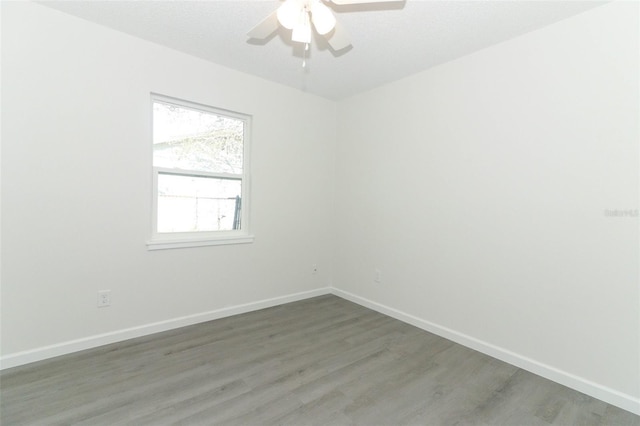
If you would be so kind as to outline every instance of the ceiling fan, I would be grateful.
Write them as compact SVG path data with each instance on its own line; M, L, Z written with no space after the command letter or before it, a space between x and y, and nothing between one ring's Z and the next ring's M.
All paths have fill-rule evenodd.
M311 41L312 29L311 23L318 34L324 36L333 50L338 51L351 45L348 34L336 19L331 9L324 4L322 0L286 0L279 8L268 16L249 32L248 37L256 39L266 39L281 26L292 31L292 41L305 44L307 49ZM323 0L328 3L332 3L339 6L374 3L401 2L406 0Z

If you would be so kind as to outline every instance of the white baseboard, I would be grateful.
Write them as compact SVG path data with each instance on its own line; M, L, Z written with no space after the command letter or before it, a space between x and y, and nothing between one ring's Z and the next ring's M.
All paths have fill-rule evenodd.
M640 415L640 399L604 386L521 355L453 330L433 323L384 305L336 288L332 288L330 293L394 318L455 342L538 375L583 393L631 412Z
M634 413L640 415L640 399L593 382L502 348L387 306L339 289L327 287L278 297L186 316L103 334L93 336L8 355L0 358L0 369L10 368L79 351L195 324L266 308L327 294L332 294L366 307L473 349L591 396Z
M30 363L100 346L191 325L275 306L331 293L330 288L321 288L313 290L297 293L219 309L158 322L97 335L65 342L22 352L7 355L0 358L0 370Z

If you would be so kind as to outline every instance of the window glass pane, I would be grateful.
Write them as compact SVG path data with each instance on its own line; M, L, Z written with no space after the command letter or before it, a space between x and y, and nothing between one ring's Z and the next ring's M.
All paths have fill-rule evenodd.
M241 207L241 181L236 179L226 179L159 173L158 178L158 233L210 231L216 231L240 229Z
M154 167L172 168L219 173L242 174L243 164L243 144L244 122L238 119L220 116L208 111L198 110L156 101L153 105L153 138L154 154L153 163Z

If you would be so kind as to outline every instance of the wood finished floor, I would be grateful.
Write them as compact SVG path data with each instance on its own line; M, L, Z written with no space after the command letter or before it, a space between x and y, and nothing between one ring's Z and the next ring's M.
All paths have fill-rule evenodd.
M1 425L161 425L174 424L197 425L347 425L640 425L640 417L480 353L334 296L324 296L131 340L7 370L0 374Z

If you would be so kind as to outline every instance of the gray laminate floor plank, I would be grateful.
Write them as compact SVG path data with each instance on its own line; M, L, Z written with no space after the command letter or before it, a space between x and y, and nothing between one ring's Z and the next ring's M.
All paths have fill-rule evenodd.
M6 370L0 373L0 422L4 425L261 425L548 425L640 426L640 417L495 359L337 297L328 295L204 323L114 344Z

